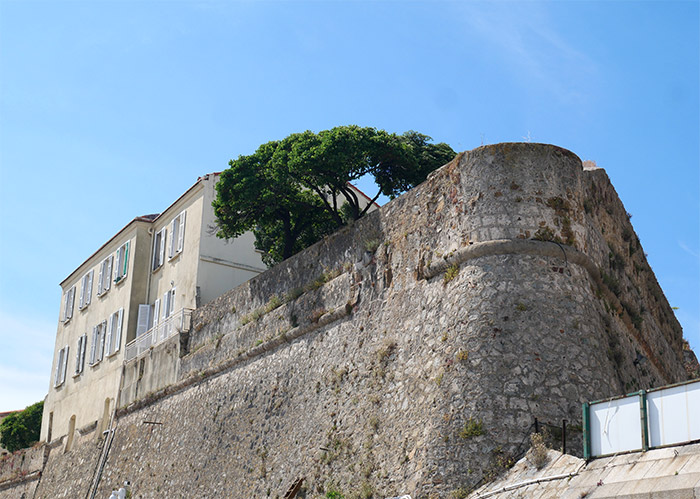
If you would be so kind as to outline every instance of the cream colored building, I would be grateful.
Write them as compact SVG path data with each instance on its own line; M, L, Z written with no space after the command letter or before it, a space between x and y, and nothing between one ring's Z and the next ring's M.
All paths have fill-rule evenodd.
M231 241L216 238L213 208L219 174L210 174L202 177L178 199L160 214L136 217L101 247L60 284L63 292L49 392L45 400L40 440L50 442L65 436L65 449L70 450L75 432L84 433L96 428L99 436L108 427L119 395L124 365L135 366L132 361L143 358L156 345L189 328L189 318L192 310L212 300L266 270L259 251L254 249L254 236L251 231ZM161 386L175 375L172 365L150 366L161 375L152 387ZM355 192L365 205L371 200L356 188Z
M210 174L199 178L195 184L161 214L135 218L99 249L61 283L63 294L49 392L45 401L40 440L49 441L67 435L65 446L69 450L76 430L89 430L96 424L101 433L108 425L118 393L122 366L126 360L188 326L187 320L190 311L264 271L260 253L254 249L254 236L250 232L230 241L217 238L212 229L215 222L212 206L218 174Z

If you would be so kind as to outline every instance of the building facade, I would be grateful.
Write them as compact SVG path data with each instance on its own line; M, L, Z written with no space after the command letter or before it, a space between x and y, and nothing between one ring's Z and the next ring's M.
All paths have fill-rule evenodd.
M254 247L254 236L250 232L230 241L217 238L214 231L215 219L212 207L218 174L210 174L202 177L178 199L160 214L136 217L91 256L61 283L62 299L49 392L46 398L40 440L49 442L67 434L66 449L70 449L73 433L97 425L99 431L107 428L116 400L123 363L185 328L190 311L264 271L261 255Z

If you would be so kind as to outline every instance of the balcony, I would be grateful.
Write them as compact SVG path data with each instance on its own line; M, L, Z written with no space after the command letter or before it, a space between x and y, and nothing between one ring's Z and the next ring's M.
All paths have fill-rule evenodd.
M131 361L149 350L153 347L163 342L169 338L184 331L188 331L191 325L191 319L192 309L183 308L157 324L150 329L127 344L125 350L125 362Z

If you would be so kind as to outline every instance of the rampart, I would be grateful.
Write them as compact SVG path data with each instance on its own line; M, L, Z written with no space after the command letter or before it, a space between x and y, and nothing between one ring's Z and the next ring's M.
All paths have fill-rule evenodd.
M83 497L98 476L97 497L103 497L129 479L135 497L282 497L297 484L297 497L325 497L332 489L350 497L444 497L494 476L522 451L535 419L545 422L569 421L571 447L580 453L580 403L584 401L684 380L682 332L648 264L624 208L603 170L584 170L578 157L562 148L540 144L498 144L463 153L430 176L428 181L353 224L194 312L190 334L172 340L125 368L121 408L104 440L89 432L66 453L55 442L37 487L37 497ZM170 375L159 375L158 365L171 365Z

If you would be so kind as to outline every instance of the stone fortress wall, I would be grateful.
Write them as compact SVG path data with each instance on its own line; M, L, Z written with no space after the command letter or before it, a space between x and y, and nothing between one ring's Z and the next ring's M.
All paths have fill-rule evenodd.
M432 174L426 182L355 223L194 312L190 333L161 346L123 372L121 406L105 440L87 432L68 454L55 441L37 488L37 497L83 497L99 475L96 497L103 497L129 479L135 497L282 497L297 482L300 486L298 497L323 497L332 489L351 497L448 497L500 472L527 439L534 419L553 423L568 419L574 453L580 452L581 402L685 380L682 332L650 268L624 208L603 170L585 170L575 154L552 145L511 143L481 147L465 153ZM163 389L159 365L172 365L169 385Z

